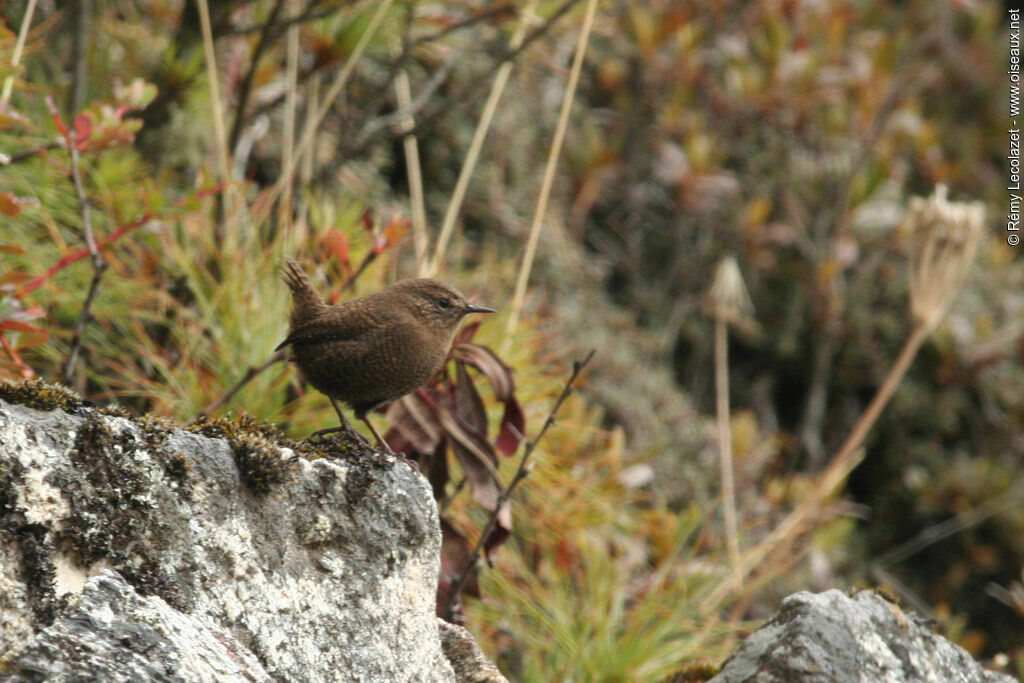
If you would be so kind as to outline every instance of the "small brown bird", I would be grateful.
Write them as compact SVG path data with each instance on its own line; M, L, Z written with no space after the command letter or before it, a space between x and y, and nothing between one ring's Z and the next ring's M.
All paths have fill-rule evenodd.
M292 358L307 381L330 399L341 421L341 427L319 430L315 435L345 430L360 437L346 420L337 402L342 401L353 409L356 417L365 422L382 447L393 452L367 418L367 412L407 394L425 384L443 366L459 324L466 314L495 312L490 308L469 304L461 293L440 281L425 278L405 280L370 295L329 306L314 289L305 273L293 259L287 257L284 278L292 293L294 302L288 336L275 350L291 345Z

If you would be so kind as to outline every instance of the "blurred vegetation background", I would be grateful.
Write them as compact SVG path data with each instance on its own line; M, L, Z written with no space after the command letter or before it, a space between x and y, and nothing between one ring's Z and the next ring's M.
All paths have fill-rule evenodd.
M299 258L325 294L337 295L363 262L352 292L365 294L396 279L430 271L503 310L475 335L514 368L528 436L537 434L572 361L597 348L583 383L536 451L531 475L513 497L514 530L464 607L464 620L507 674L518 680L654 680L721 659L792 591L884 585L974 655L1024 674L1024 482L1024 260L1005 243L1008 37L1000 3L861 0L656 1L362 2L343 0L83 0L77 3L7 2L0 10L0 376L64 381L91 400L188 421L203 413L248 413L300 436L333 422L331 406L282 363L271 364L220 405L230 387L269 360L285 333L290 302L276 271L285 254ZM942 182L953 200L983 202L987 215L973 270L865 440L863 459L837 493L814 499L815 483L862 414L911 333L907 268L919 246L906 222L910 197L930 195ZM740 557L762 560L738 575L726 541L715 429L714 327L704 304L717 263L734 256L753 307L728 340L729 418ZM475 539L487 515L452 487L451 518L462 534ZM811 511L781 538L771 533L801 503ZM567 92L568 122L561 147L553 143ZM550 158L556 165L546 205L538 204ZM572 66L582 38L585 49L575 90ZM535 262L528 247L534 223L539 227ZM524 299L513 293L528 273Z

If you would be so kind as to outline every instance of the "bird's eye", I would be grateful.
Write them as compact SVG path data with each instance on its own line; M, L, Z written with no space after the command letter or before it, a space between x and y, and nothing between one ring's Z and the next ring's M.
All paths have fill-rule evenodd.
M437 301L438 306L447 310L451 305L451 301L446 297L440 297Z

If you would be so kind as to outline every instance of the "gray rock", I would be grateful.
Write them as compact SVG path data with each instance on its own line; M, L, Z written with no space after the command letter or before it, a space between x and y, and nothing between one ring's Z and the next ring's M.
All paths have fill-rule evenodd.
M83 408L76 413L42 412L0 401L0 670L13 680L69 677L73 680L264 680L453 681L456 675L443 652L434 610L441 538L436 507L426 480L405 463L369 453L342 459L303 459L255 434L233 443L178 430L166 430Z
M777 614L745 640L728 659L719 674L710 680L715 683L755 682L760 683L807 682L836 683L855 682L872 683L889 682L980 683L1013 682L1011 677L985 670L966 651L936 634L914 614L906 613L874 592L862 591L850 597L837 589L817 594L799 592L786 598Z
M507 679L503 676L497 668L484 654L470 633L460 626L449 623L439 618L438 623L440 631L443 651L455 670L458 683L508 683Z

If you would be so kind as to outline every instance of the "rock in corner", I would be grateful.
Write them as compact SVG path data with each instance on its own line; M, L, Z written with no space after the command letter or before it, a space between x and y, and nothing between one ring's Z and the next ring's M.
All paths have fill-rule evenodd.
M68 410L38 410L0 400L0 680L321 681L454 681L469 678L456 673L445 655L434 609L441 539L437 511L427 481L405 463L368 454L342 458L305 458L256 434L211 438L160 424L108 415L80 404Z

